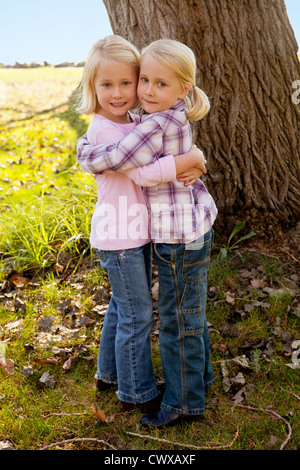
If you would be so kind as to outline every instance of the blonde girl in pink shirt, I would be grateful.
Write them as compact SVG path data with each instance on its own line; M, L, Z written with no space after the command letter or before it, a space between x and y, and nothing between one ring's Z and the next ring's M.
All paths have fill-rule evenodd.
M139 409L143 412L153 412L159 409L161 398L158 392L151 362L150 334L153 324L152 300L150 295L152 255L148 212L142 187L175 180L177 175L189 169L187 180L189 185L205 171L203 154L195 146L192 151L183 156L166 156L151 164L129 170L94 175L98 193L98 199L92 219L90 242L99 257L101 265L108 275L112 291L112 295L105 317L101 336L96 377L98 390L106 390L117 385L118 390L117 394L125 411ZM84 114L94 113L86 135L90 144L110 144L117 143L133 130L139 122L139 116L130 112L138 104L137 91L140 54L134 46L119 36L113 35L95 43L89 53L84 70L79 97L78 111ZM194 168L197 164L201 169Z

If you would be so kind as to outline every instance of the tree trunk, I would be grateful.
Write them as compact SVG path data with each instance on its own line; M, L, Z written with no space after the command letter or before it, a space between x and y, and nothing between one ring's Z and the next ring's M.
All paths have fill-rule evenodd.
M276 235L295 225L299 219L300 143L300 105L295 81L300 80L300 67L297 55L297 43L288 18L284 0L139 0L103 0L114 32L126 38L140 48L156 39L164 37L176 39L187 44L195 52L198 68L198 86L206 92L211 102L211 110L203 120L192 125L195 143L204 151L208 161L208 172L204 180L215 200L219 211L216 226L218 232L228 233L235 222L245 220L249 229L253 229L262 234Z

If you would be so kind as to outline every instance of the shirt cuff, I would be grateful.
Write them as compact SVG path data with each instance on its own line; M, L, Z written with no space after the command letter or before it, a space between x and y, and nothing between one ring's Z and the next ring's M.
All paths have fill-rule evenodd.
M161 182L168 182L176 180L176 167L174 157L173 155L164 156L164 157L157 160L160 162L161 178Z

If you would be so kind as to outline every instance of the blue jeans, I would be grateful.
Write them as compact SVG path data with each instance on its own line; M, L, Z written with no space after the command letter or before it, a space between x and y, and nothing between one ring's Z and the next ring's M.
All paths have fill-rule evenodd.
M160 321L159 340L163 371L166 387L162 402L161 408L172 413L196 415L204 413L205 397L205 388L213 384L213 372L210 364L209 337L206 316L207 276L211 250L213 234L212 230L200 238L190 244L154 244L154 254L158 269L159 279L159 291L158 310Z
M153 312L152 301L150 292L151 282L152 251L150 242L142 247L116 251L109 251L95 250L100 259L101 265L108 275L113 295L110 301L105 317L101 336L98 360L97 378L105 382L118 384L118 396L120 400L132 403L143 403L158 395L151 359L150 334L153 324Z

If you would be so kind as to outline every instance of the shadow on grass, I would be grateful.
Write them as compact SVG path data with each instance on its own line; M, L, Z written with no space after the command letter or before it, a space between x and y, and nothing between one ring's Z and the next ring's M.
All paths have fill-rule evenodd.
M3 127L12 123L16 123L21 122L28 121L38 116L41 116L45 114L50 113L59 109L69 104L66 102L58 105L54 107L46 109L44 109L41 111L36 112L28 116L21 118L14 118L0 124L3 126ZM7 107L6 110L9 110L13 108Z
M75 109L76 105L76 96L78 91L77 87L72 93L67 103L64 104L68 106L66 110L54 115L62 120L67 121L70 125L76 132L78 138L82 136L87 131L88 123L84 119Z
M84 135L87 130L88 125L86 121L82 118L80 114L78 114L74 108L74 106L71 101L67 103L68 107L67 109L59 113L55 114L55 118L56 117L64 121L67 121L70 125L76 132L78 138Z
M53 116L58 118L69 123L71 127L75 130L78 138L82 136L87 130L88 124L80 114L76 111L75 106L75 101L74 97L77 90L74 90L67 102L61 103L56 106L39 111L22 118L16 119L12 119L3 123L1 123L1 127L14 123L29 121L37 117L45 115L49 113L53 113ZM60 112L55 112L61 109L65 109Z

